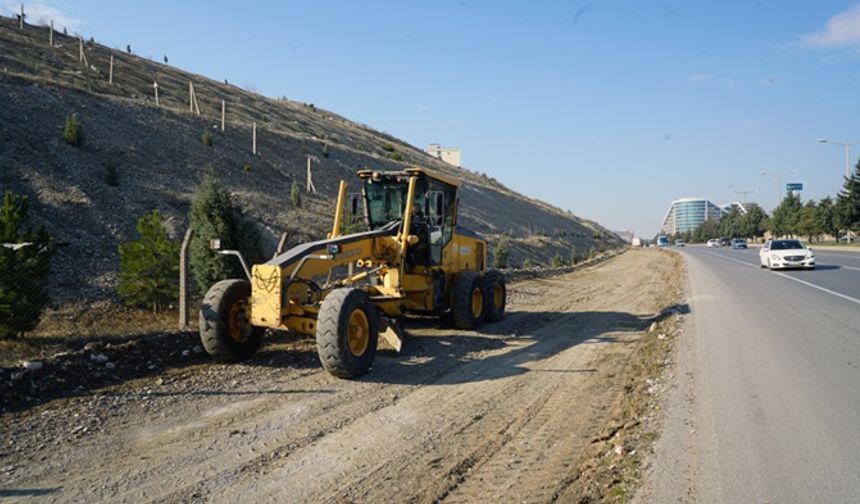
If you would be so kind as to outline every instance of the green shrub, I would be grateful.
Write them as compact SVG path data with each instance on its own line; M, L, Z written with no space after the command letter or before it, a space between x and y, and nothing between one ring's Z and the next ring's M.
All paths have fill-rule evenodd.
M213 144L213 137L211 133L207 130L202 133L201 138L203 144L211 147Z
M508 267L508 263L509 253L507 240L501 240L496 246L493 251L493 267L497 269L503 269Z
M119 185L119 178L117 170L117 166L116 162L112 160L104 161L104 170L103 179L106 184L112 187L115 187Z
M329 149L328 144L324 144L323 143L322 152L323 157L328 158L329 158Z
M291 187L290 196L291 203L293 207L300 208L301 206L301 195L299 186L297 181L293 180Z
M533 266L531 261L529 260L531 259L526 258L523 262L523 266L522 264L523 269L531 269Z
M402 154L398 152L395 152L390 155L391 159L395 160L396 161L402 162L404 158L403 158Z
M84 140L84 133L83 128L76 115L77 114L70 114L66 119L63 135L63 137L67 144L77 147L82 147Z
M120 262L117 291L127 306L147 308L157 313L178 299L179 265L180 242L176 240L170 240L158 211L155 210L139 219L136 226L139 239L118 245Z
M249 163L245 163L243 166L243 170L246 174L247 173L251 172L252 168L252 165Z
M551 263L553 268L557 268L563 266L564 262L560 254L557 254L553 256Z
M576 251L576 246L571 244L570 257L569 261L570 265L576 265L578 260L577 258Z
M250 265L259 262L263 259L260 234L255 224L245 216L240 206L234 203L228 190L210 176L206 176L194 194L189 217L190 226L194 233L190 246L190 263L194 277L201 293L205 293L213 283L228 278L244 278L244 273L237 258L219 254L209 249L209 240L216 238L220 239L222 248L239 250Z
M307 145L304 143L302 143L300 147L300 153L304 155L307 155L309 151Z
M0 243L9 244L30 244L14 248L0 246L0 339L16 337L35 328L39 320L42 311L48 300L46 280L50 272L51 237L43 227L36 231L27 226L28 218L28 200L27 196L6 192L3 197L3 203L0 209Z
M395 149L392 143L387 142L383 144L382 149L388 152L393 152L396 150Z

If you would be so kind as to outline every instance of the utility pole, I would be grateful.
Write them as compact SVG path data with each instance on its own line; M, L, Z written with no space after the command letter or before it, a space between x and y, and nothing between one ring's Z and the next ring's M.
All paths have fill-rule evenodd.
M20 6L19 29L23 30L24 28L25 19L24 6L23 1L20 5Z

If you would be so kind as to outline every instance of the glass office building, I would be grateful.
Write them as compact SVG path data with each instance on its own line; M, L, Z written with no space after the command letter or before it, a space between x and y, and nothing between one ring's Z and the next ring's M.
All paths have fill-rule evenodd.
M683 198L672 202L663 220L661 231L664 234L671 235L692 231L707 220L718 219L722 216L722 209L710 201L703 198Z

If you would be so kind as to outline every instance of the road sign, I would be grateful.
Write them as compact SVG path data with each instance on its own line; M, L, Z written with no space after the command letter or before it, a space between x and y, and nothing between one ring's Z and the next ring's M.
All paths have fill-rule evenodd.
M803 184L801 183L787 183L786 186L786 190L789 191L799 191L803 190Z

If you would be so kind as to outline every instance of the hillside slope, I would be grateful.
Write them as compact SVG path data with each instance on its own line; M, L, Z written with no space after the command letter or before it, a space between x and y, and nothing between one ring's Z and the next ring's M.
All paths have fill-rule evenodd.
M15 20L0 18L0 191L10 190L30 195L32 217L68 246L60 249L53 270L55 301L111 299L114 295L118 243L133 238L136 219L154 208L166 215L174 237L184 233L191 196L203 175L210 172L226 185L265 231L268 249L273 249L278 235L288 230L291 244L321 237L330 224L338 180L346 179L356 191L355 170L366 167L388 171L416 164L462 179L460 223L483 234L493 243L506 234L512 242L511 262L519 265L526 256L534 263L547 263L555 253L568 258L572 245L581 254L601 246L613 246L618 240L614 235L598 244L594 232L610 235L604 228L540 201L521 195L482 174L450 166L395 138L316 107L284 99L273 99L91 42L84 43L88 67L78 62L78 39L55 33L53 48L48 47L48 28L28 25L20 31ZM307 157L311 157L317 194L304 194L301 210L289 206L289 190L294 179L304 187ZM68 146L61 137L66 116L77 114L87 137L82 149ZM113 188L104 182L104 171L110 163L118 167L119 185ZM189 113L188 96L189 82L193 82L201 114ZM219 131L221 100L227 102L226 132ZM258 156L251 154L251 123L256 122ZM200 140L204 130L214 135L212 147ZM108 83L109 59L114 56L113 85ZM158 83L159 105L153 99L153 81ZM403 160L392 159L391 147Z

